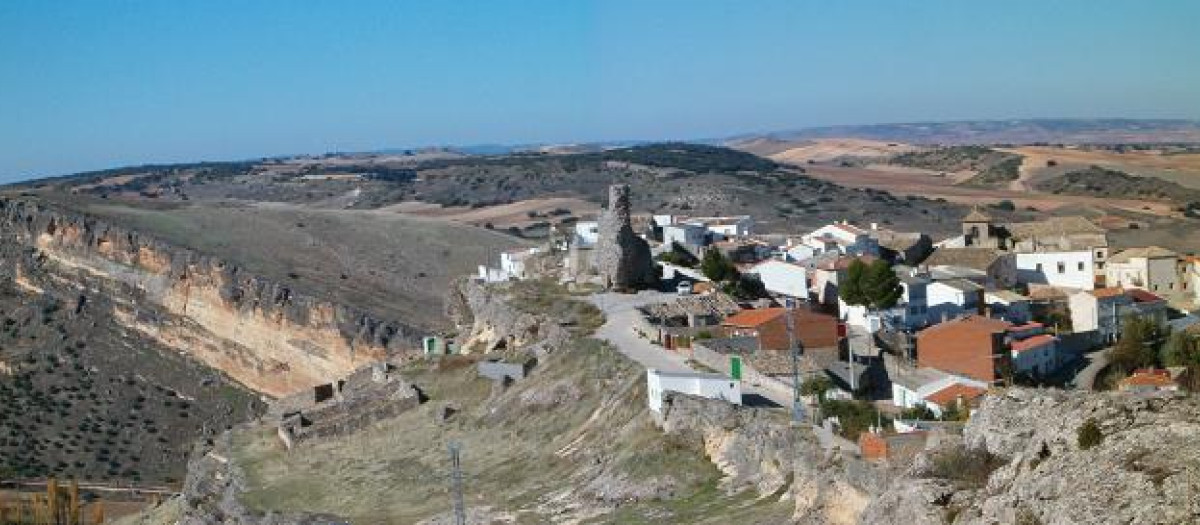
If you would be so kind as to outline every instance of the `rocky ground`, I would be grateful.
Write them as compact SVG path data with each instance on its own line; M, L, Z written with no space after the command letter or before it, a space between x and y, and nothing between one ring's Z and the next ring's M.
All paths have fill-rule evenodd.
M1200 450L1193 441L1200 429L1200 401L1183 395L1151 398L1115 393L1099 394L1045 390L1012 389L988 398L967 424L962 440L923 453L910 469L867 508L862 517L866 523L963 524L1006 523L1037 524L1099 523L1126 524L1194 523L1200 520ZM1096 423L1102 436L1098 444L1081 443L1080 430L1089 419Z

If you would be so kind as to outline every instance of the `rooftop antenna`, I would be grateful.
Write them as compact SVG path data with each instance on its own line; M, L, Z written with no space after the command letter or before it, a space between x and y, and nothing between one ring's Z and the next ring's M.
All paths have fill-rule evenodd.
M463 477L461 469L461 452L462 444L456 441L450 441L448 445L452 466L452 474L451 479L454 517L456 525L466 525L466 517L463 496Z
M791 361L793 380L792 423L797 424L803 422L805 417L803 403L801 399L801 386L799 360L802 346L795 337L795 303L793 298L785 298L786 313L785 315Z

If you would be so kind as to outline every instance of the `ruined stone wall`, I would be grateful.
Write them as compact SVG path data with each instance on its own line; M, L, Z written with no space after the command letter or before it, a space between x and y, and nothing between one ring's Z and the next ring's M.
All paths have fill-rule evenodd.
M610 187L608 208L599 217L599 233L595 251L596 267L605 286L618 289L637 289L652 286L657 282L657 274L648 243L634 232L631 223L630 189L628 185L618 184Z
M0 243L8 244L4 272L26 289L38 289L37 279L54 279L111 296L116 320L224 372L253 390L278 397L331 380L375 360L417 348L416 333L404 324L376 319L351 307L303 294L289 287L249 273L225 261L176 246L97 219L21 199L0 199Z

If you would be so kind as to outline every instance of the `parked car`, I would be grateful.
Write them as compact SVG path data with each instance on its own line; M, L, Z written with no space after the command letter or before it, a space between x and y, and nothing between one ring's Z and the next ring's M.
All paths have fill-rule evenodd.
M693 292L693 287L691 281L683 281L678 284L676 290L678 295L691 295Z

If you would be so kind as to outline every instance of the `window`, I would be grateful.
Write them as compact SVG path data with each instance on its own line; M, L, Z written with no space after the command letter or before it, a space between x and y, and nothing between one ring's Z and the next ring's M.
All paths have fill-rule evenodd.
M1043 271L1043 267L1042 263L1037 263L1035 269L1037 272L1041 272Z
M1058 262L1057 265L1058 273L1061 274L1065 273L1065 270L1066 266L1064 262Z
M1085 265L1084 262L1079 262L1078 261L1077 266L1078 271L1082 271L1085 269Z

